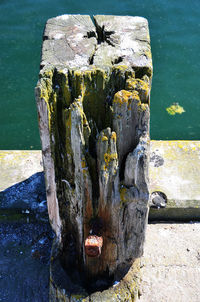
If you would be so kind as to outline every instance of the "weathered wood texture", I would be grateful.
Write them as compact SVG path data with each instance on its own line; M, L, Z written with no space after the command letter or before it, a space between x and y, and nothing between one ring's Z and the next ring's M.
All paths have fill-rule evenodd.
M73 15L65 15L48 20L43 38L40 78L36 88L36 97L38 109L39 123L43 154L49 215L52 226L58 237L65 267L75 267L87 274L88 278L92 278L104 276L112 278L121 278L131 265L134 259L142 255L149 196L148 185L149 127L149 101L152 73L152 64L148 25L147 20L141 17L95 16L93 22L89 16ZM85 252L84 241L91 234L102 236L103 244L101 255L95 258L88 257Z
M133 263L127 274L118 282L116 281L111 284L113 285L106 289L102 285L102 280L99 281L100 286L97 290L89 294L87 290L79 281L79 277L71 271L64 270L62 265L60 261L58 243L54 239L52 250L50 270L50 289L49 302L56 302L60 301L67 302L115 302L119 301L136 302L138 297L139 286L141 277L140 270L140 258L137 258Z

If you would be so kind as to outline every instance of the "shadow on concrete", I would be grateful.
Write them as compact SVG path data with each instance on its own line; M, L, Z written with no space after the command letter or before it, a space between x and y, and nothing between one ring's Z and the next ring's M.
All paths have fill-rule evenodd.
M8 188L0 193L0 269L0 301L12 302L25 302L29 301L38 302L45 302L49 300L49 267L51 247L54 235L48 220L48 216L46 202L45 185L43 172L37 172L27 179Z
M12 186L1 192L0 193L0 209L8 209L12 208L19 209L39 211L39 212L46 211L46 200L45 185L44 174L43 172L39 172L32 175L32 176L27 179Z

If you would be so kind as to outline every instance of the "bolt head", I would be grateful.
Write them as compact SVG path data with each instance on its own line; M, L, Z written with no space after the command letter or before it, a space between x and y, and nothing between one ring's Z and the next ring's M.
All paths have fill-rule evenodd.
M95 235L90 235L92 236L88 236L85 241L85 251L87 256L90 257L99 257L101 254L101 249L103 245L103 238Z

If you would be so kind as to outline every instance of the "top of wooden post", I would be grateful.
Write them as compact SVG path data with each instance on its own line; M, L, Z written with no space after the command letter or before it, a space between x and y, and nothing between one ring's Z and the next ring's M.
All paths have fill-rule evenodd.
M99 15L93 17L94 23L89 15L63 15L48 20L44 31L41 64L41 69L45 70L55 68L53 67L61 68L86 70L95 67L99 67L105 69L117 65L125 65L128 69L143 68L148 69L148 74L152 75L152 63L148 25L148 21L144 18L140 17Z

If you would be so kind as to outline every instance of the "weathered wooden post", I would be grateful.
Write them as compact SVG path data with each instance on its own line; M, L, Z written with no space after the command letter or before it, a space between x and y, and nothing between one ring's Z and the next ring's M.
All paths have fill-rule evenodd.
M74 15L65 15L48 20L44 33L40 74L36 90L36 94L46 182L49 218L56 235L56 239L52 250L50 296L50 301L135 301L137 289L136 280L137 276L138 258L142 255L149 196L148 185L149 125L149 101L152 73L152 65L148 23L146 19L140 17L118 16L94 16L94 24L90 16ZM120 281L118 285L111 286L114 281ZM100 295L99 290L104 290Z

